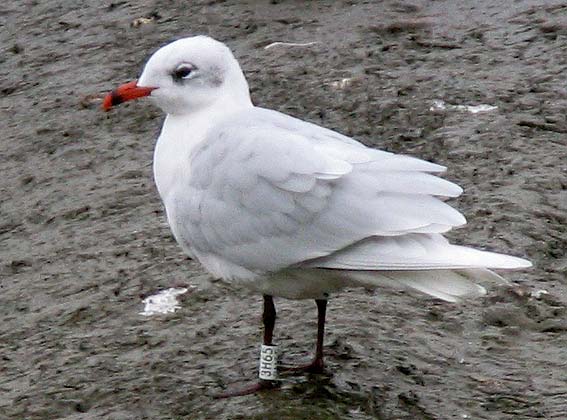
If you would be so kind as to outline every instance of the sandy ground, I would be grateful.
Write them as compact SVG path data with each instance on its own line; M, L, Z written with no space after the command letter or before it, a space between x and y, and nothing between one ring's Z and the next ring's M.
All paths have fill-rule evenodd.
M565 81L567 58L567 6L551 1L461 1L313 2L312 6L293 1L116 1L6 0L0 7L0 170L0 419L523 419L567 417L567 254L567 93ZM151 176L152 149L163 117L149 102L131 103L106 114L99 110L100 94L138 75L148 54L176 37L207 33L229 44L244 67L256 104L286 112L353 136L367 144L432 160L450 167L447 177L465 187L465 195L452 203L468 217L469 225L452 233L452 240L531 258L536 268L508 275L515 288L492 288L487 297L458 306L397 291L348 290L330 302L327 340L328 374L286 378L281 391L217 401L209 395L242 380L255 378L259 342L261 298L207 278L196 263L186 258L172 239ZM308 360L313 346L316 316L314 303L278 300L279 318L276 334L285 361ZM165 287L196 285L173 316L141 317L142 298ZM476 114L449 105L494 105L498 109ZM263 47L275 41L317 42L309 47ZM447 109L432 109L435 100L443 100Z

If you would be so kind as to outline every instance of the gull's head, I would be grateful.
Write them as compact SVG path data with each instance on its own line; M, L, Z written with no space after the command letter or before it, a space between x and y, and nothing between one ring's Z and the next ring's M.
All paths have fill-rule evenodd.
M161 48L150 57L138 81L122 85L104 98L103 109L108 110L113 106L125 101L149 95L164 112L176 115L192 113L213 106L250 105L250 99L248 86L238 63L227 46L207 36L196 36L175 41Z

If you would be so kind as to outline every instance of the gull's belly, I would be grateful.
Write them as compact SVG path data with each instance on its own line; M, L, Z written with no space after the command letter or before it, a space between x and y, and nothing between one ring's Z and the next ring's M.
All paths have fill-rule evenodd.
M297 300L304 299L327 299L332 293L337 292L346 287L353 286L361 286L349 278L347 273L342 273L335 270L315 269L286 269L275 273L261 275L253 279L234 279L231 283L242 285L255 292L261 294Z

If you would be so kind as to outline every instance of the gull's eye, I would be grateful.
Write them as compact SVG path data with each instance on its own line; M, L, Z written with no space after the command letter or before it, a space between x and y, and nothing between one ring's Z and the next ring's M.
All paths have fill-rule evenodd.
M190 78L194 70L193 66L189 64L181 64L173 71L172 75L175 80L179 81L181 80Z

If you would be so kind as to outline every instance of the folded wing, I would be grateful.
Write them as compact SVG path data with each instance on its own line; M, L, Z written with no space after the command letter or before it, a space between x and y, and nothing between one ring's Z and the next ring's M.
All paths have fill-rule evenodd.
M176 207L175 214L184 213L184 226L176 229L178 235L189 238L192 249L198 256L213 256L217 264L241 267L252 273L273 272L290 266L307 265L350 270L408 270L457 267L466 268L474 258L474 266L484 266L482 260L489 257L478 250L472 254L458 247L452 248L439 234L466 222L461 214L437 197L456 197L463 191L457 186L432 174L445 170L442 166L416 159L368 148L345 136L273 111L257 108L227 121L209 133L207 139L191 156L191 183L186 188L186 202ZM230 271L215 270L227 278ZM415 253L416 246L423 251L418 257ZM505 267L515 264L501 261Z

